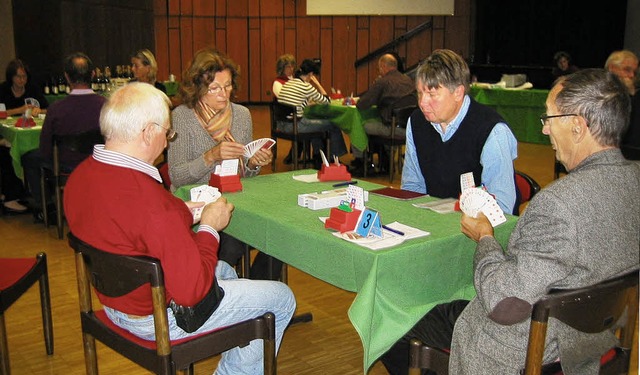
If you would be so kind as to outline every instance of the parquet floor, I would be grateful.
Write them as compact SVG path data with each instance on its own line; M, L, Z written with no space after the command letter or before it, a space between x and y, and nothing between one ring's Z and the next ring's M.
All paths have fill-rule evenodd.
M46 230L42 224L34 224L30 215L15 216L0 216L0 257L34 256L37 252L44 251L48 254L50 286L52 295L55 347L55 354L50 357L46 355L42 335L38 290L35 286L9 309L5 315L13 374L65 374L85 374L83 353L78 314L78 304L73 253L65 240L58 240L54 226ZM348 320L347 311L354 297L353 293L341 290L290 267L290 284L297 298L299 311L311 311L314 316L313 322L292 326L286 333L278 360L280 374L296 375L329 374L362 374L362 348L358 335ZM544 186L552 180L553 152L549 146L520 144L516 168L530 175ZM131 362L99 344L98 349L100 369L103 374L146 374L147 372ZM251 106L255 128L254 138L269 136L268 106ZM196 374L212 374L217 362L216 357L196 365ZM279 171L288 170L281 160L290 148L286 141L278 142L279 152ZM386 374L384 368L377 363L367 374L372 375ZM387 179L383 177L374 181L387 184ZM399 176L395 177L394 185L399 186Z

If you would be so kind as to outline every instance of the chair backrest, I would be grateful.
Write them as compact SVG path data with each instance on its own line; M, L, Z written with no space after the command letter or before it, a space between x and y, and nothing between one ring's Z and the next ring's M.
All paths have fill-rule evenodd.
M409 118L418 106L417 97L415 93L411 93L402 97L392 104L392 126L405 128L407 124Z
M94 144L103 143L104 139L99 129L97 129L77 134L57 135L53 135L53 155L54 175L60 175L60 156L61 152L64 152L89 156L92 152Z
M526 174L519 171L515 171L515 178L516 186L520 193L520 203L523 203L529 201L539 192L541 188L539 184L532 178Z
M579 331L587 333L595 333L602 332L613 327L620 319L623 313L627 312L627 323L623 333L622 348L629 348L633 340L632 336L637 316L638 302L638 269L630 273L584 288L573 290L553 291L535 303L533 307L526 362L525 374L539 374L542 364L548 319L552 317Z

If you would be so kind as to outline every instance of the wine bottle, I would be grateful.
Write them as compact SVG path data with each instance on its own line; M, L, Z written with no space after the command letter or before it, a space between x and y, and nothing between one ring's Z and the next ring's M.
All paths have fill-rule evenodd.
M61 95L62 94L66 92L66 81L63 74L58 78L58 91Z
M49 95L51 92L49 84L49 80L46 80L44 84L44 95Z
M51 76L51 81L50 79L51 85L51 90L54 96L59 94L58 85L54 76Z

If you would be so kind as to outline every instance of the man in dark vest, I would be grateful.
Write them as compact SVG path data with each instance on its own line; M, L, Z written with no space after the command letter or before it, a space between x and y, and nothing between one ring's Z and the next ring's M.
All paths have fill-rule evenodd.
M460 193L460 175L472 171L476 185L484 184L489 193L494 195L499 205L505 213L512 213L516 200L513 160L517 157L517 142L505 121L495 110L478 103L469 97L470 73L468 66L461 56L450 50L443 49L434 51L420 66L416 74L416 86L418 94L419 108L411 116L407 126L406 139L406 152L401 184L402 189L429 194L441 198L458 198Z

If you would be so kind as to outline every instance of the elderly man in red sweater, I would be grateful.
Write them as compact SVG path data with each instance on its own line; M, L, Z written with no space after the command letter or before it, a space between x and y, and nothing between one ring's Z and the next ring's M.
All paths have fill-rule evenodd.
M203 204L185 203L164 189L158 170L152 164L175 135L170 123L170 102L166 95L152 86L144 83L132 83L116 91L102 109L100 117L100 127L106 141L105 145L95 145L93 156L81 163L71 175L65 189L64 207L71 231L79 238L98 248L118 254L150 256L161 260L164 271L168 305L193 306L206 299L217 303L217 307L201 327L190 333L177 325L171 306L168 312L171 340L183 338L259 316L271 310L276 316L276 339L278 348L285 329L295 309L295 299L290 289L282 282L238 279L233 268L224 262L218 260L219 231L226 227L234 207L223 198L204 207L197 232L193 232L194 217L190 210ZM109 318L117 325L144 339L151 340L155 338L152 313L152 302L147 291L141 288L123 297L112 298L102 295L98 295ZM234 348L224 353L215 374L262 374L262 344L261 340L255 340L245 348Z

